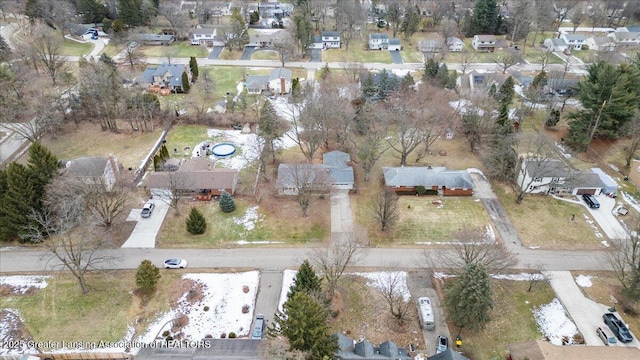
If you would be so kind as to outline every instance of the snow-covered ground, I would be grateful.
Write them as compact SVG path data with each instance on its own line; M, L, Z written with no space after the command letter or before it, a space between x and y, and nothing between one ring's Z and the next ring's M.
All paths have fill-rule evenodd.
M551 303L542 306L534 310L533 312L540 330L549 340L553 344L558 345L562 345L563 338L568 339L569 343L573 343L573 336L579 332L575 324L567 316L564 308L558 299L554 298Z

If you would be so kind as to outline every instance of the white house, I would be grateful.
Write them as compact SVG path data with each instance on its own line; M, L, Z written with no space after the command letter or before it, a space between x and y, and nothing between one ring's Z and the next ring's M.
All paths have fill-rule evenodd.
M460 39L456 37L448 37L446 41L446 43L450 52L460 52L463 50L464 42Z
M599 175L593 171L576 171L571 169L562 161L551 159L533 160L521 159L521 164L518 173L517 183L525 192L533 194L566 194L577 195L588 194L597 195L601 193L604 185L601 180Z
M544 46L551 51L558 52L563 52L569 48L566 42L562 39L555 38L551 38L549 39L545 39L544 42Z
M377 50L388 49L389 43L389 38L387 34L385 33L370 33L369 35L369 39L368 43L369 49L373 50Z
M396 38L390 38L388 42L388 50L391 51L398 51L402 49L402 47L400 39Z
M598 51L605 52L614 51L616 46L615 42L612 37L606 36L601 36L599 37L591 37L586 40L586 45L590 48L588 49Z
M214 28L197 28L190 31L189 37L191 45L195 45L213 47L214 45L215 38L217 34L217 30Z
M321 35L322 48L325 49L335 48L339 48L341 47L341 43L340 32L338 31L324 31Z
M614 41L616 45L623 46L637 45L640 44L640 37L638 32L632 31L626 32L614 32L607 35L609 37Z
M472 42L472 46L474 50L484 52L494 52L496 45L496 39L494 35L474 35Z
M583 45L586 43L586 37L582 34L572 34L562 33L560 37L560 39L564 40L567 45L568 45L570 51L571 50L581 50Z

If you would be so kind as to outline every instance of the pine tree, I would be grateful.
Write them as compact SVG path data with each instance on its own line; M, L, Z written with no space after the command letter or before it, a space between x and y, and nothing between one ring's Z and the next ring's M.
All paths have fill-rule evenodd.
M474 34L470 36L477 34L495 34L499 24L499 17L497 5L495 0L478 0L475 4L472 21L472 27L471 29Z
M136 273L136 284L138 288L147 293L151 293L155 291L157 286L158 281L161 277L159 268L154 265L150 260L143 260L139 266Z
M0 202L0 239L7 241L18 240L21 232L29 223L28 215L32 213L34 206L33 202L35 198L30 179L30 171L26 166L12 161L4 172L5 176L5 188L3 192L3 196Z
M261 109L258 121L258 134L265 140L265 152L271 153L272 161L275 162L275 148L274 141L278 139L282 136L282 128L280 125L279 118L273 106L270 101L265 101Z
M235 203L231 196L228 193L224 192L221 195L219 203L220 208L223 212L228 213L235 211L236 207Z
M42 201L45 195L45 188L54 177L58 174L60 167L59 161L56 157L50 150L43 146L38 142L34 142L29 150L28 169L30 186L32 190L32 197L31 204L37 212L42 209Z
M510 75L500 87L495 96L498 101L505 104L510 105L514 99L515 93L515 84L513 79Z
M426 80L435 78L437 76L439 68L440 67L439 62L436 61L431 58L429 58L425 63L425 67L423 77L423 81L427 81Z
M296 293L301 291L315 297L317 295L321 292L321 284L320 279L315 272L310 264L308 260L304 260L297 273L294 279L294 281L288 293L287 298L291 298Z
M536 75L531 84L532 87L537 88L541 88L547 85L548 79L548 75L546 71L542 71Z
M186 72L183 72L182 77L182 89L184 93L188 93L190 89L190 85L189 78Z
M196 58L192 56L190 59L189 66L191 71L192 77L194 82L197 81L199 73L198 65L197 62Z
M202 213L196 208L192 207L190 211L189 215L186 221L187 230L190 234L197 235L203 234L206 230L207 225L206 220Z
M450 318L455 325L461 328L463 327L475 331L480 330L490 319L489 312L493 307L492 295L489 275L483 265L474 263L468 263L459 278L455 279L452 285L445 290L445 302Z
M276 314L274 321L269 329L269 333L273 336L275 334L281 334L288 339L289 345L291 350L297 350L309 352L312 359L316 359L333 358L337 349L337 344L335 339L329 334L328 317L328 311L312 297L304 292L297 292L283 304L284 312Z
M365 98L370 99L374 97L377 93L377 89L374 82L372 73L368 73L366 77L362 83L361 88L362 93Z
M117 4L119 19L121 19L125 25L131 26L133 27L142 25L143 21L142 8L142 0L118 0L118 4Z

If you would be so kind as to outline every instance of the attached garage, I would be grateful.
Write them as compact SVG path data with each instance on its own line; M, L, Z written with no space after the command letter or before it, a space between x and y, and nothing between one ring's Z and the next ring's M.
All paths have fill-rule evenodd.
M596 195L597 190L595 189L586 189L582 188L584 189L579 189L576 191L576 195L581 195L585 194Z

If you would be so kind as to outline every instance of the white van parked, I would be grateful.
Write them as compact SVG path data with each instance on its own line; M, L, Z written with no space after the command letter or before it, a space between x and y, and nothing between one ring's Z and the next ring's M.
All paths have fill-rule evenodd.
M433 310L430 299L427 297L421 297L417 299L418 310L420 317L420 325L423 329L430 330L435 330L435 322Z

